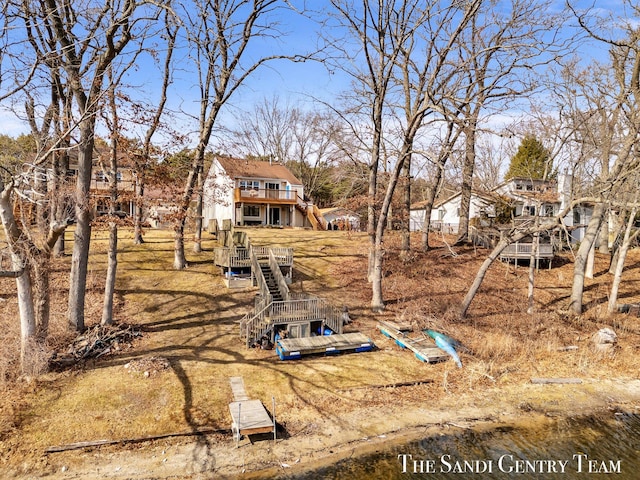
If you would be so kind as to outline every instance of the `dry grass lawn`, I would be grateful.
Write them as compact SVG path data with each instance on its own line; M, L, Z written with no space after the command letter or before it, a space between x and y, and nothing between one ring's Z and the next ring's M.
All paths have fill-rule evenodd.
M378 348L372 352L334 357L312 357L292 362L281 362L272 350L245 349L239 338L238 321L250 310L257 290L228 291L212 261L213 238L206 235L200 255L188 251L189 268L179 272L172 269L173 239L170 231L149 230L144 245L133 245L130 232L121 231L117 289L117 322L139 326L144 336L118 353L29 379L15 379L18 332L14 281L0 278L1 325L0 334L0 375L3 400L0 406L0 460L13 472L46 472L58 467L42 452L49 446L104 439L123 439L205 429L229 430L230 421L227 404L232 400L228 381L231 376L243 376L250 397L261 399L267 406L276 398L278 422L290 438L310 435L320 428L317 418L329 419L348 428L344 415L358 416L359 436L376 435L379 427L364 420L368 411L438 403L466 394L481 398L488 390L501 389L507 399L510 387L528 382L531 377L575 377L596 380L612 378L637 379L639 369L640 319L631 315L606 315L607 293L610 287L607 258L598 256L595 279L587 281L585 296L586 312L578 317L566 314L573 265L569 256L558 260L552 269L538 271L536 294L537 314L526 315L527 269L498 263L492 267L465 321L457 318L456 311L487 251L470 247L450 249L435 239L436 248L427 253L413 252L409 262L399 261L395 235L388 237L384 285L388 309L376 317L369 312L370 290L365 278L367 238L363 233L328 232L282 229L248 229L252 243L294 247L294 280L291 288L323 296L339 307L347 306L354 321L348 328L368 334ZM468 350L461 355L465 367L459 371L451 361L431 365L423 364L378 333L376 326L378 319L405 320L420 328L436 328L461 340ZM51 349L64 348L72 339L65 326L68 257L54 263ZM107 234L95 230L92 245L87 303L88 326L100 320ZM640 303L640 250L630 252L619 301ZM590 336L604 325L615 329L620 339L614 355L602 357L590 348ZM429 382L406 388L377 388L382 385L414 381ZM560 351L565 346L577 346L578 350ZM152 362L154 358L168 360L166 364ZM72 463L74 456L60 457Z

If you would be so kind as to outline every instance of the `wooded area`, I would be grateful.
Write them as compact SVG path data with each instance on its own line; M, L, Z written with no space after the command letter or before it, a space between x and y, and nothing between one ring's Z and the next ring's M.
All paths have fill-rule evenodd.
M283 162L299 175L315 204L345 206L365 215L370 244L368 273L372 312L384 311L385 236L391 227L403 231L403 254L409 263L412 249L429 250L430 213L435 201L454 189L462 193L457 244L469 242L471 191L481 184L497 183L523 139L536 139L549 154L544 170L529 173L531 178L552 179L560 170L573 178L569 204L593 206L585 235L576 249L570 309L580 315L585 281L593 248L611 254L613 279L608 310L615 311L617 289L622 277L626 253L637 235L640 62L639 6L624 0L624 11L570 6L555 11L547 0L490 2L478 0L455 2L404 0L355 3L337 0L296 9L296 2L256 0L165 2L114 0L84 4L69 0L4 3L0 39L0 101L3 109L22 119L29 133L19 138L2 137L0 213L12 266L2 274L15 277L20 309L23 369L33 348L46 340L49 321L50 258L70 250L63 242L65 229L74 224L67 315L70 330L85 331L87 268L96 201L90 187L98 164L110 186L106 219L111 238L101 324L113 322L113 300L117 274L117 205L124 193L118 188L118 169L125 160L135 173L135 241L141 242L146 189L156 169L164 169L164 187L173 201L171 220L175 235L173 267L186 269L185 230L188 220L195 224L194 251L200 249L202 185L208 155L217 150ZM349 79L350 86L330 102L318 97L310 110L266 98L235 123L223 121L242 88L265 67L277 69L281 62L314 62ZM522 227L512 223L480 269L459 309L464 317L490 265L508 244L538 232L560 230L571 208ZM319 41L310 46L287 42L285 31L296 28L296 19L316 23ZM412 201L427 201L421 246L410 245L409 212ZM595 46L605 53L598 59L581 60L573 51ZM194 110L171 101L186 90L193 92ZM535 275L531 268L529 302L533 305Z

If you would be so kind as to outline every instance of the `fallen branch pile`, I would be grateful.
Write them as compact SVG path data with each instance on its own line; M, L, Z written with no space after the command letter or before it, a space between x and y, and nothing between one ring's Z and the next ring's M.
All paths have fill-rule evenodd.
M131 345L135 339L141 337L142 333L133 326L124 324L107 326L98 325L89 328L81 335L76 338L69 346L66 352L56 356L52 362L61 365L67 364L90 358L97 358L115 352L119 351Z

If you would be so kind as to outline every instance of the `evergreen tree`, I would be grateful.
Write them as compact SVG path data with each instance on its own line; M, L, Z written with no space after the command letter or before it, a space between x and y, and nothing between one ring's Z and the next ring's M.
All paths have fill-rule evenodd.
M508 170L505 176L505 180L518 177L533 179L551 179L554 173L552 170L552 159L549 151L545 148L543 144L533 136L528 135L523 140L515 155L512 159Z

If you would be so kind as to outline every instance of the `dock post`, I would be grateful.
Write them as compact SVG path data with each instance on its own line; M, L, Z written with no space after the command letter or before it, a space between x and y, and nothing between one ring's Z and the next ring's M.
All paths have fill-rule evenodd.
M276 407L275 398L276 397L272 396L273 414L273 426L274 444L278 443L277 442L277 438L276 421Z
M239 443L241 435L240 436L241 420L241 408L242 404L238 402L238 422L236 426L236 432L234 432L234 436L236 441L236 448L238 448Z

